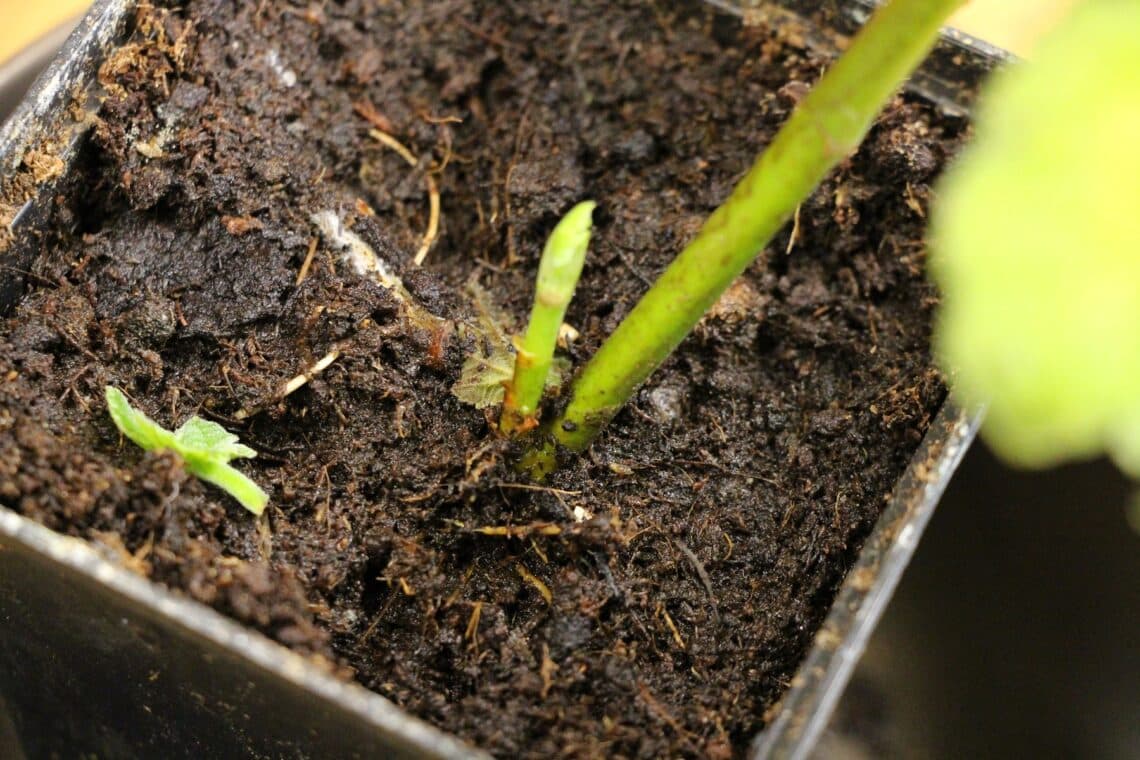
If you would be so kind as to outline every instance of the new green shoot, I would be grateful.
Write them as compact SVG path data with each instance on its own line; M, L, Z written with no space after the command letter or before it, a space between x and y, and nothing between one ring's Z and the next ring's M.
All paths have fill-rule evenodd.
M251 458L257 455L254 450L238 442L238 437L216 423L192 416L175 431L171 432L131 406L125 395L116 388L107 385L105 392L108 411L116 426L123 435L146 451L169 450L179 455L184 461L187 471L229 493L245 508L255 515L261 515L268 501L268 496L257 484L228 463L235 458Z
M877 10L843 54L806 97L726 201L709 218L695 239L679 254L588 363L572 387L570 403L550 428L558 442L573 450L584 450L607 422L620 410L640 384L662 363L736 277L742 273L834 165L854 151L884 103L932 48L942 23L965 0L893 0Z
M592 229L592 213L596 205L593 201L585 201L578 204L561 219L548 238L539 263L534 302L525 335L514 340L516 353L513 375L506 386L499 428L505 433L525 432L536 425L536 416L550 371L560 329L583 267Z

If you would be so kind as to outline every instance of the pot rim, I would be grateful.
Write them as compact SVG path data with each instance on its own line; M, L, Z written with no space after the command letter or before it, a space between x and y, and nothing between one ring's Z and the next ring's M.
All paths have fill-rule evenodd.
M846 576L828 614L814 638L812 646L774 710L775 718L753 740L749 754L750 760L784 759L799 760L807 758L827 725L934 512L952 476L978 432L986 410L963 411L950 399L946 400L893 491L887 505Z
M327 700L374 726L384 735L428 757L452 759L487 756L474 750L457 738L409 714L384 697L357 684L329 675L302 656L263 635L236 622L203 604L168 589L108 560L87 541L62 535L0 506L0 536L6 536L120 595L141 609L175 623L191 635L204 639L216 648L235 653L316 698Z

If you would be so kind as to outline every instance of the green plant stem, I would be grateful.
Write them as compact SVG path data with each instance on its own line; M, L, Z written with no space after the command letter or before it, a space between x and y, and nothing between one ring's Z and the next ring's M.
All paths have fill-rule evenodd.
M573 386L568 406L550 428L557 441L572 450L583 450L632 395L638 386L663 362L735 278L741 274L833 166L856 149L883 104L932 48L942 23L965 0L893 0L875 12L846 51L802 101L762 155L734 189L727 201L712 214L694 240L679 254L587 364Z
M544 247L536 280L535 298L525 336L515 342L516 354L514 373L506 388L499 428L506 434L533 428L536 413L547 382L561 325L579 279L590 238L595 202L585 201L578 204L559 221Z
M196 476L224 490L239 502L243 507L256 516L261 516L268 502L268 495L250 478L229 464L202 458L186 457L186 469Z

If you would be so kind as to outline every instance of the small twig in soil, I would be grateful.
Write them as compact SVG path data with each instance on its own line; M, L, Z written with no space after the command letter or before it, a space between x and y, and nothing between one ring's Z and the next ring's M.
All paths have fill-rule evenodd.
M722 562L726 561L730 559L734 550L734 543L728 533L722 531L723 536L727 544L727 552L721 559Z
M575 83L579 90L582 102L588 107L594 99L590 91L580 64L579 47L588 29L583 27L572 39L568 51L567 57L570 61Z
M41 286L48 287L52 289L59 289L60 283L47 278L34 272L6 265L0 265L0 269L37 280Z
M673 638L681 650L686 650L686 645L677 627L668 612L663 603L659 603L657 610L662 616L667 626L671 632Z
M509 525L493 526L486 526L472 529L472 532L490 536L498 536L512 538L519 538L532 535L554 536L562 533L561 527L553 523L545 522L537 522L525 525L513 526Z
M326 489L325 499L323 504L314 515L314 520L319 523L322 522L326 525L326 532L329 525L329 516L331 505L332 486L329 471L329 464L324 464L321 469L320 474L324 481Z
M81 344L81 343L54 320L49 320L48 324L62 339L76 350L95 363L99 363L99 358L92 352Z
M438 234L440 215L440 195L437 182L430 171L425 176L429 202L429 221L422 243L414 258L414 263L418 266L422 264L435 240ZM369 130L369 136L396 152L413 168L418 167L418 162L414 154L401 142L389 133L377 128Z
M453 139L451 131L447 126L440 126L438 129L442 136L443 155L438 164L434 169L435 174L442 174L454 157L462 163L466 162L454 153L453 146Z
M843 491L837 493L833 508L834 518L833 523L833 527L838 528L841 521L840 503L845 495Z
M189 324L183 312L180 297L173 300L176 320L181 327L185 328Z
M491 44L505 49L518 50L518 46L506 40L500 36L483 30L478 27L469 21L460 17L456 17L456 23L463 28L475 36Z
M398 597L389 594L388 599L358 640L361 643L367 642L370 638L394 604Z
M335 347L304 372L292 378L283 385L280 391L276 395L278 399L287 397L301 388L326 369L340 357L340 347Z
M409 496L397 497L402 503L417 503L425 501L432 498L439 492L440 488L438 484L433 486L427 491Z
M262 561L267 563L271 560L272 554L272 532L268 513L263 513L256 519L256 526L258 537L258 546Z
M793 217L793 225L785 251L785 255L790 255L800 236L801 232L801 215L802 203L797 205Z
M419 118L428 123L433 125L462 124L464 120L458 116L452 115L436 116L426 111L420 110L417 114Z
M299 286L306 278L310 270L317 248L319 239L313 236L310 241L306 256L299 270L295 284Z
M467 640L471 642L472 648L476 654L478 651L478 628L481 617L481 613L483 605L483 601L474 601L472 612L468 622L464 636Z
M470 475L474 466L483 461L483 456L494 447L494 440L487 440L472 451L469 451L465 457L465 475ZM480 465L481 470L483 465Z
M770 485L782 488L782 484L778 481L754 471L733 469L720 464L710 459L702 460L674 459L672 460L659 460L658 463L663 465L672 464L687 465L709 467L731 476L736 477L751 478Z
M516 563L515 569L522 579L534 587L548 604L552 603L553 597L552 593L548 586L540 579L535 576L521 563Z
M362 216L375 217L377 212L364 200L358 197L355 201L355 209L358 214Z
M786 509L780 524L780 529L782 530L786 528L789 523L792 516L795 511L796 507L795 503L791 503Z
M695 554L684 543L677 539L673 539L674 544L682 552L692 565L708 596L711 604L714 622L720 623L720 619L718 607L711 581L706 569L703 564Z
M540 695L542 699L546 698L553 684L553 675L558 671L558 666L550 657L548 644L544 643L542 648L543 652L540 668L540 676L543 683Z
M79 371L75 373L69 378L67 387L58 400L62 403L70 394L82 408L86 414L90 411L90 406L86 399L78 390L76 386L78 382L88 371L92 369L92 365L89 363L83 366Z
M340 357L341 346L337 345L323 357L303 372L285 382L280 388L269 400L250 408L239 409L233 416L233 420L241 422L245 420L262 410L269 403L280 401L298 390L326 369ZM227 364L222 366L222 374L228 385L230 371ZM231 394L233 389L230 384Z
M368 131L369 136L394 151L409 164L413 168L417 166L418 162L414 154L401 142L396 138L387 132L375 128Z
M227 360L226 363L222 364L219 369L219 373L224 381L230 393L231 397L236 399L237 397L236 391L229 377L229 362L232 358ZM236 416L237 419L243 419L240 409Z
M347 228L338 214L330 209L311 214L311 220L331 247L340 253L359 275L371 278L375 283L388 290L405 307L408 319L422 327L434 327L445 321L422 307L406 289L401 279L392 271L387 262L377 255L371 247L353 231Z
M628 258L625 252L620 247L616 247L615 252L619 260L641 283L647 287L651 287L653 283L651 279L642 273Z
M373 103L366 98L353 103L353 110L378 130L388 133L395 131L394 126L386 116L378 111Z
M468 567L464 574L460 584L444 602L442 608L444 609L448 608L457 601L467 585L475 569L473 565Z
M541 549L536 541L532 538L530 541L531 548L544 564L549 564L549 559L547 554Z
M570 496L576 496L581 494L581 491L568 490L542 486L536 484L505 482L502 481L489 484L496 487L543 492L557 495Z
M922 219L926 219L926 212L917 196L911 183L907 182L905 189L905 203L912 211Z
M504 196L504 206L506 221L507 253L505 267L509 269L517 262L514 240L511 205L510 186L511 177L518 160L524 138L524 131L528 124L530 101L529 95L522 107L519 123L516 131L512 153L504 178L503 192Z
M428 189L429 205L429 217L428 226L422 243L414 258L414 263L418 266L422 264L435 240L438 234L440 214L440 195L437 183L430 172L425 177Z

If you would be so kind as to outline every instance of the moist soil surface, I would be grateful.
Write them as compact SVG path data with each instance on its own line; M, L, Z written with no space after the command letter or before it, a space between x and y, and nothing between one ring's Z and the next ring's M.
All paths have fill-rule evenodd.
M495 409L476 410L451 393L465 359L497 329L518 330L529 308L538 253L554 222L578 199L598 200L594 241L567 321L581 333L564 352L579 367L734 184L826 63L778 29L719 15L704 4L582 0L289 3L201 1L140 11L129 40L99 70L104 98L74 171L62 184L20 302L7 305L0 337L0 502L61 532L86 538L137 572L205 603L378 692L422 718L504 757L580 756L651 757L740 755L793 675L846 572L945 393L928 353L933 291L924 279L922 236L930 183L963 136L965 125L907 97L895 100L856 156L843 163L586 454L573 457L542 487L516 473L517 445L495 435ZM222 492L189 476L171 453L145 453L120 437L104 410L103 387L116 384L153 418L172 428L194 413L222 423L260 454L238 465L271 494L266 516L257 520ZM402 277L419 315L345 260L343 245L354 234ZM442 200L438 231L422 268L412 262L430 226L430 188ZM288 397L281 388L335 348L336 360ZM394 136L408 156L369 133Z

